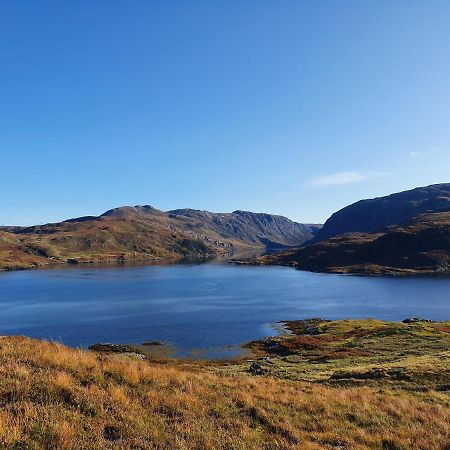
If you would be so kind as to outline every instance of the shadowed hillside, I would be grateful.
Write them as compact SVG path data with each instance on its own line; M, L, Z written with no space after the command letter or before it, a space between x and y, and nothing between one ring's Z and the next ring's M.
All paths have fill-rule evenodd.
M363 200L347 207L333 214L313 239L298 249L288 250L275 255L269 255L250 260L236 261L241 263L272 264L289 265L302 270L322 272L370 274L385 274L450 273L450 184L437 184L370 200Z
M421 187L383 197L367 200L361 200L338 211L329 218L315 237L314 241L322 241L332 237L347 233L358 232L369 232L380 231L391 225L403 225L419 215L427 213L450 211L450 183Z
M290 265L303 270L343 273L380 274L446 273L450 273L450 212L423 215L407 225L390 227L385 232L371 233L354 233L336 237L295 250L258 258L257 262L265 264L275 264Z

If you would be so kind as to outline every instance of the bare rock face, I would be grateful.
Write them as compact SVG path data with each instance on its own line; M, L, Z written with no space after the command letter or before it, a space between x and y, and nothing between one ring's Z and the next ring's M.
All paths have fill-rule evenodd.
M313 238L322 225L303 224L292 221L285 217L276 215L237 210L231 213L214 213L205 211L190 209L169 210L168 214L173 217L186 217L200 221L214 229L224 238L240 240L249 244L272 249L293 246L298 246Z

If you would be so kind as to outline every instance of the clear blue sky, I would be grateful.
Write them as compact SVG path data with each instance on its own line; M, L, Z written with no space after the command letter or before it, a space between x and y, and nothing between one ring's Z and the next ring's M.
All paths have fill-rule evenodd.
M0 224L33 224L102 212L118 205L150 204L163 210L184 207L221 211L241 209L278 213L304 222L323 221L334 211L361 198L377 196L422 185L450 181L450 1L375 1L209 1L67 1L3 0L0 5Z

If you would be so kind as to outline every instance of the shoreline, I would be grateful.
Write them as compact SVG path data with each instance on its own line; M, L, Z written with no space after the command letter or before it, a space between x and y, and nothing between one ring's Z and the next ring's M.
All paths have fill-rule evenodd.
M98 259L86 261L79 260L76 262L65 261L55 262L55 261L43 264L38 264L30 266L12 266L0 267L0 273L4 273L39 270L53 270L75 268L83 266L90 267L97 267L101 268L110 266L121 267L131 267L138 266L142 267L161 266L208 263L219 259L225 255L218 254L205 257L173 258L168 259L164 258L145 259L147 258L129 260L107 259ZM261 262L251 259L225 259L222 264L230 264L238 266L244 266L285 267L304 272L319 274L340 275L362 277L389 277L396 278L437 277L450 277L450 272L417 270L409 269L391 269L374 271L356 270L343 270L336 268L325 268L320 270L316 269L299 268L294 264L271 263Z
M148 257L144 255L142 258L138 257L128 258L120 256L116 256L109 258L75 259L71 258L64 260L53 260L27 265L18 265L0 266L0 273L5 272L9 272L44 269L54 269L84 266L97 266L101 267L110 265L119 267L124 266L132 267L133 266L152 266L159 265L163 266L167 265L197 263L204 263L223 260L223 263L229 263L233 255L246 254L265 254L271 251L262 247L256 247L249 250L242 249L238 249L233 253L223 253L195 255L187 257L183 256L177 257Z
M365 334L369 335L372 328L377 324L380 330L392 327L399 329L419 328L425 326L439 330L441 329L450 334L450 321L438 321L417 317L413 317L397 321L386 321L371 318L363 319L341 319L335 320L316 318L273 322L270 326L277 333L238 345L222 348L238 348L247 353L233 357L218 358L196 357L192 355L208 354L209 349L190 349L186 356L173 356L177 352L177 348L167 343L156 341L145 343L97 343L90 345L82 350L111 354L133 354L148 358L156 358L171 361L213 363L232 363L248 361L248 358L262 357L266 359L270 356L275 357L286 356L296 351L289 352L284 345L299 336L320 338L325 336L327 327L337 327L347 325L359 330L369 327ZM338 338L339 333L333 336ZM304 349L301 345L299 349Z
M119 259L103 259L81 260L72 261L68 260L62 261L54 261L26 266L12 266L0 267L0 272L10 272L32 270L49 269L47 270L83 266L104 266L113 265L118 267L123 266L147 266L160 265L183 264L183 261L189 261L185 258L158 258L149 258L127 259L123 260ZM196 258L191 258L188 260L199 261L209 258L201 257ZM212 259L216 256L211 256L210 259Z
M245 266L288 267L298 271L322 274L343 275L365 277L414 277L427 276L450 277L450 272L446 271L431 270L409 269L393 268L386 266L377 266L377 270L370 270L358 268L356 269L344 269L337 267L326 267L322 269L308 268L298 267L297 264L288 262L284 263L278 262L268 262L262 261L258 258L253 259L232 260L228 262L234 264L238 266Z
M88 349L68 347L60 342L35 339L22 336L1 336L5 340L35 342L64 347L71 350L102 357L129 361L136 360L160 365L211 371L220 375L240 376L245 375L278 378L296 381L316 382L334 386L382 385L417 391L432 389L450 394L450 321L433 321L422 318L408 318L398 322L373 319L353 319L331 320L314 318L298 320L280 321L275 323L274 330L281 329L287 331L241 344L245 353L236 357L220 358L196 358L193 350L190 357L174 357L172 352L177 350L161 342L154 341L138 344L93 344Z

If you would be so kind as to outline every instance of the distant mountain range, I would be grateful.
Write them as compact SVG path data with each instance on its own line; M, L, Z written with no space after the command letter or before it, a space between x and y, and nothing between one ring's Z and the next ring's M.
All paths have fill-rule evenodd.
M99 216L87 216L67 220L63 222L27 227L0 227L0 270L28 268L55 263L64 263L116 261L145 261L174 260L205 257L242 250L261 249L280 249L292 246L298 246L314 237L321 226L300 224L281 216L241 211L226 214L184 209L164 212L147 205L145 206L128 206L112 209Z
M125 206L110 210L99 216L87 216L67 220L63 222L29 227L0 227L0 270L22 269L57 263L148 261L176 261L181 259L202 258L257 249L268 249L278 252L252 260L240 261L246 263L291 265L300 269L324 272L372 274L450 273L450 183L422 187L374 199L359 201L333 214L323 225L297 223L281 216L237 210L231 213L219 213L190 209L181 209L164 212L149 206Z
M257 259L257 263L290 265L305 270L324 272L374 274L450 273L450 184L439 184L420 188L370 200L363 200L334 213L312 240L301 248L263 257Z

